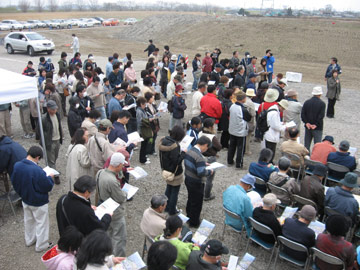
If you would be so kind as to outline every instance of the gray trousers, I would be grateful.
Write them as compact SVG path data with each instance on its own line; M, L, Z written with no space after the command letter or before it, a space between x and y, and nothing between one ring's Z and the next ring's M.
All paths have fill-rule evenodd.
M11 126L10 111L8 110L3 110L5 111L0 111L0 136L5 135L10 137L12 135L11 132Z
M58 157L60 146L60 140L53 140L50 146L47 146L46 150L48 162L49 167L56 169L56 161Z
M205 184L204 197L205 198L209 198L211 196L211 192L213 185L213 181L215 176L215 172L211 175L207 176ZM216 161L216 157L214 156L210 156L212 157L208 157L207 161L209 162L207 163L212 163Z
M19 110L20 120L22 128L25 134L30 134L32 133L32 129L30 121L30 109L27 105L26 107L20 107Z
M170 119L170 129L171 131L173 127L177 125L181 127L182 129L183 127L183 123L182 119L176 119L172 117Z
M114 256L119 257L126 257L125 249L126 245L127 234L125 217L123 215L123 217L112 219L112 220L108 229L108 233L112 240L113 248L113 252Z
M321 142L322 138L322 130L310 130L306 128L305 127L305 132L304 145L309 151L310 153L310 148L312 140L314 139L314 144Z

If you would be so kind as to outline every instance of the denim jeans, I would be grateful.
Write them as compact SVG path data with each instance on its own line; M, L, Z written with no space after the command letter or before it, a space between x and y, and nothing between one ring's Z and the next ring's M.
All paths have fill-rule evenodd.
M314 140L314 144L321 142L322 138L322 130L310 130L306 128L305 127L305 132L304 145L309 151L310 153L310 148L312 140L313 138Z
M196 90L198 86L198 78L196 76L195 72L192 72L194 80L194 82L193 80L192 90Z
M273 74L272 72L268 74L268 83L270 84L272 82L272 78Z
M174 186L167 184L165 194L168 198L167 205L165 211L169 213L169 215L173 215L176 214L176 207L178 199L178 194L180 189L180 185L176 186Z
M108 118L106 116L105 106L104 108L104 106L102 106L94 108L99 111L101 114L101 120L104 119Z

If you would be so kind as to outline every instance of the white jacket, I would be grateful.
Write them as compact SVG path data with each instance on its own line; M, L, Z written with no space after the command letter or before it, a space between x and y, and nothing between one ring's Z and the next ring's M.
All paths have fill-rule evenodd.
M277 143L280 141L280 134L285 131L286 127L280 120L280 114L279 109L277 104L272 106L267 110L276 109L276 111L271 111L267 113L267 123L269 127L269 130L264 134L264 138L265 140L270 142Z
M228 130L231 135L239 137L246 137L248 134L248 123L244 120L242 107L236 103L232 105L231 106L229 111L230 113L229 122L229 126Z
M114 265L112 258L115 256L113 255L112 255L105 258L105 264L101 265L89 264L86 266L85 270L107 270L112 269L112 268ZM73 270L78 270L77 266L76 268L76 263L74 263L74 265Z
M200 101L204 95L199 91L195 91L195 92L192 97L192 115L193 117L198 116L200 115L201 111Z
M68 190L72 190L73 183L81 176L86 175L92 176L92 172L90 159L89 155L88 150L85 145L79 144L75 145L75 146L71 144L68 148L66 155L67 159L66 174L66 178L68 182L69 180L70 189Z
M173 81L172 79L167 85L166 94L167 92L167 99L170 100L171 100L174 95L176 86L174 82Z

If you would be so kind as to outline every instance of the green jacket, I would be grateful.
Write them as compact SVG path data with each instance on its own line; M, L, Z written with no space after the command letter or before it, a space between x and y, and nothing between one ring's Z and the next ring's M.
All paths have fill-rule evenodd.
M200 250L200 248L192 243L185 243L178 239L174 239L166 240L168 239L163 239L163 236L159 236L155 238L155 241L165 240L170 242L172 245L176 247L177 251L178 252L176 261L174 265L183 270L185 270L189 259L190 253L194 250Z

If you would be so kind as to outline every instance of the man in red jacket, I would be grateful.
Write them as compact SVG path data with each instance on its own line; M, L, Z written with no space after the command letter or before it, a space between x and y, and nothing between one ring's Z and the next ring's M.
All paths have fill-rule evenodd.
M216 123L218 123L220 118L221 118L222 112L222 106L220 102L217 98L215 93L215 89L216 89L214 85L210 85L207 89L208 93L203 97L202 97L200 101L201 111L201 117L205 119L206 118L214 118Z

